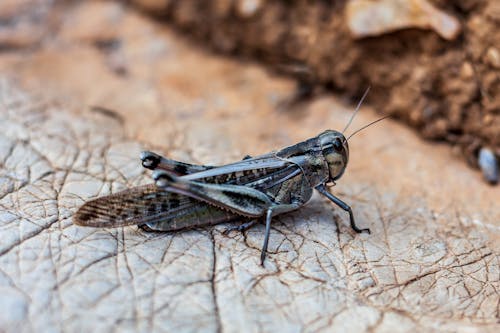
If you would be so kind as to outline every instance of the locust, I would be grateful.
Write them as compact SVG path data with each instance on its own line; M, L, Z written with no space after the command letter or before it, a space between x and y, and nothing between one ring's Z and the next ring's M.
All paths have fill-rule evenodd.
M143 230L168 232L195 228L239 220L240 224L228 227L224 233L235 230L243 232L253 226L261 219L265 219L265 234L259 262L264 265L269 240L272 219L278 215L296 210L305 205L311 199L314 189L349 214L350 226L356 233L370 233L370 228L361 228L356 224L351 207L330 192L327 186L332 185L344 174L349 158L348 140L341 131L327 130L317 136L273 152L253 157L248 156L237 162L219 166L196 165L173 160L149 151L142 152L140 156L143 167L152 170L153 184L134 187L123 191L86 202L75 214L74 223L81 226L100 227L119 227L137 224ZM384 117L356 131L351 136Z

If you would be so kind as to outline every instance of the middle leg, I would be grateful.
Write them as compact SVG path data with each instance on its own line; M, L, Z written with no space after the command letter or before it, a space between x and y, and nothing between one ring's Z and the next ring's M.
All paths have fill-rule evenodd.
M264 241L263 246L261 252L261 266L264 266L264 263L267 251L270 234L270 229L271 225L272 217L277 215L295 210L300 207L303 203L292 203L290 204L285 204L275 205L268 208L266 212L266 225Z

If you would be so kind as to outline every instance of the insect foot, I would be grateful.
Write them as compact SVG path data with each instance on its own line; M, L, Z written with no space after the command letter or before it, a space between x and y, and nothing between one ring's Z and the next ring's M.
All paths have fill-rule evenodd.
M326 188L324 184L319 184L316 188L319 192L327 198L349 214L351 228L357 233L366 233L371 234L370 228L366 228L362 229L358 227L357 226L355 222L353 213L351 207L341 200L330 193Z

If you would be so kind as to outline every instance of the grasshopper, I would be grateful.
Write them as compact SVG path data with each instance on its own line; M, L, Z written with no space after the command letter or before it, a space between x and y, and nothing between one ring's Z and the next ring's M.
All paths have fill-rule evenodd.
M357 226L350 206L327 190L327 184L334 184L344 174L349 158L348 139L340 132L333 130L327 130L315 137L277 151L254 157L247 156L242 161L220 166L210 166L189 164L169 159L148 151L140 153L143 167L152 170L155 183L136 187L114 194L89 201L79 209L74 217L75 224L83 226L100 227L117 227L131 225L137 225L146 231L175 231L239 220L245 223L227 228L224 233L234 230L243 232L252 226L261 218L265 218L265 234L260 260L264 264L270 233L271 221L274 216L298 209L310 200L314 189L348 213L351 227L356 233L371 233L368 228L362 229ZM356 131L352 135L367 127L374 122Z

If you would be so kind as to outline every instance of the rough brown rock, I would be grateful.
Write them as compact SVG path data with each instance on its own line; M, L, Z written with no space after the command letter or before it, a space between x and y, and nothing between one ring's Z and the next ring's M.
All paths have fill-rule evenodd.
M167 29L112 2L74 4L64 8L63 20L36 49L17 49L0 52L0 293L0 331L12 332L25 331L300 331L399 332L413 331L498 332L500 275L499 248L500 217L498 188L487 186L444 145L425 143L400 124L387 120L351 138L350 166L333 191L352 205L358 224L371 228L372 235L356 235L349 228L346 214L317 195L302 210L277 218L273 225L266 268L259 266L259 253L263 238L262 224L244 234L222 235L224 226L170 234L146 233L133 227L105 230L76 227L71 216L86 199L150 181L149 174L140 167L138 156L140 149L152 149L181 160L199 163L223 163L275 149L317 134L326 128L343 128L354 108L326 95L303 104L303 110L278 110L294 94L294 82L268 74L257 65L218 58L184 41ZM350 131L377 118L374 111L366 107L361 110ZM78 19L91 11L101 30Z

